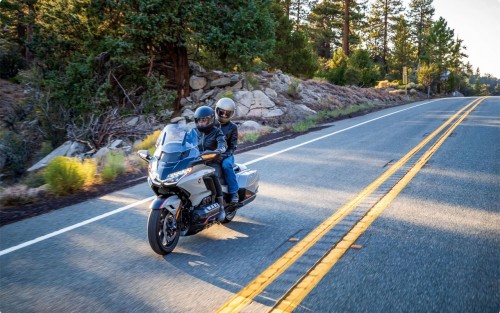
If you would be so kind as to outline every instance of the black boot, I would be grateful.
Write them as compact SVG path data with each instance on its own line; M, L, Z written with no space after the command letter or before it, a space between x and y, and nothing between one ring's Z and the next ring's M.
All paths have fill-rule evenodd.
M217 197L217 202L218 202L220 206L220 210L218 215L217 218L218 221L223 221L225 220L225 216L224 201L222 195L221 197Z

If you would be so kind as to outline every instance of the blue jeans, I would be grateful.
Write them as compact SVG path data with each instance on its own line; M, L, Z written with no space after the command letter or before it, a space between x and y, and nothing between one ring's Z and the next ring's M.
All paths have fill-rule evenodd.
M234 164L234 156L232 156L225 158L222 162L222 166L224 177L226 181L228 188L228 192L229 194L233 194L237 192L239 188L235 173L233 168Z

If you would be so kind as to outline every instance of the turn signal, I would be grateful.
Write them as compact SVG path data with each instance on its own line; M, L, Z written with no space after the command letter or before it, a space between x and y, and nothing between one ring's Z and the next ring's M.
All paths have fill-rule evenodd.
M217 154L213 153L214 154L209 154L201 155L201 157L203 160L207 160L215 158Z

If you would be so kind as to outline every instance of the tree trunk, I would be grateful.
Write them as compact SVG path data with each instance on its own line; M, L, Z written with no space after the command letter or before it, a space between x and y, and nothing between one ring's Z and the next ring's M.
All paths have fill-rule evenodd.
M388 37L388 0L385 0L384 15L384 27L383 46L383 50L382 61L385 74L388 70L387 63L386 58L387 60Z
M423 10L422 10L420 15L420 19L418 23L417 30L417 59L420 59L423 54L423 50L422 52L423 46L423 41L422 43L423 37L423 21L424 17L423 14Z
M350 56L349 40L350 26L350 0L344 0L344 11L343 32L343 38L342 47L346 56Z
M174 112L179 113L181 109L180 99L188 96L190 91L189 80L189 65L187 48L185 46L178 43L166 43L166 49L168 54L173 64L174 74L176 85L177 93L177 97L174 103Z
M290 18L290 14L291 0L285 0L284 2L286 14L288 21Z
M27 44L31 44L33 41L33 27L36 15L35 7L33 3L29 3L28 5L29 11L29 21L26 28L26 40ZM26 60L31 63L33 60L33 54L29 49L29 48L25 46L26 48L26 52L25 57L26 55Z
M301 8L302 4L300 0L298 1L297 2L297 8L296 25L296 29L299 29L300 25Z
M25 44L26 36L26 25L24 25L21 21L25 20L25 16L24 11L20 10L17 15L18 20L19 22L16 26L17 38L18 42L22 45L22 51L23 57L27 58L26 57L26 54L27 48Z

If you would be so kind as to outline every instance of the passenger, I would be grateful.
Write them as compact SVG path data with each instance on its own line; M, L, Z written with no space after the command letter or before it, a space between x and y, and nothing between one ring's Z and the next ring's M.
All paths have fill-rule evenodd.
M225 137L227 145L227 150L222 155L223 160L222 163L222 169L228 188L228 192L230 195L230 203L238 203L239 199L238 192L239 188L236 176L234 170L234 157L233 155L237 147L238 137L238 130L237 125L230 120L234 117L235 111L235 104L233 100L229 98L221 98L216 104L215 113L221 129Z

